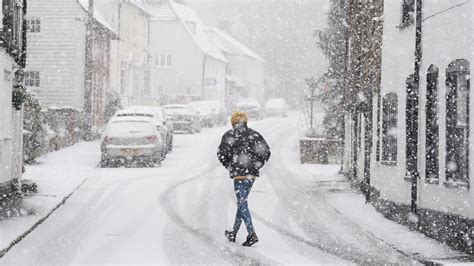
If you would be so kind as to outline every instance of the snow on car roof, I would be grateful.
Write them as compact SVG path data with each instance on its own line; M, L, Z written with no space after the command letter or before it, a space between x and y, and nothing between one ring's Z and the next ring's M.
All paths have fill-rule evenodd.
M280 98L272 98L268 100L265 105L266 108L279 107L285 107L286 105L286 101L284 99Z
M183 104L172 104L168 105L165 105L164 107L165 109L178 108L187 108L187 105Z
M246 105L256 105L260 106L260 104L257 100L253 99L244 99L240 100L237 104L237 106Z
M123 121L137 121L150 122L152 121L152 117L148 116L115 116L110 119L110 122Z

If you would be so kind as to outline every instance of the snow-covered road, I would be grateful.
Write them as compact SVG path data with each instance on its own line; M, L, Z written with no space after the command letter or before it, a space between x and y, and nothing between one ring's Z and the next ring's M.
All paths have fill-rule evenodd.
M243 227L236 243L227 243L223 231L232 225L235 209L235 197L232 183L225 170L217 162L216 149L225 128L208 129L197 135L177 135L175 139L175 150L167 158L161 168L98 168L96 163L100 155L98 142L83 144L81 155L95 159L81 160L66 174L73 175L88 173L87 179L74 194L43 223L14 247L0 260L1 264L42 264L169 263L241 263L288 264L303 263L350 264L417 263L413 256L376 236L368 230L349 219L330 204L323 182L339 185L340 194L350 190L347 185L337 180L321 180L319 184L310 178L317 176L334 176L335 167L320 168L325 172L315 173L301 171L294 156L299 135L296 115L283 119L269 119L249 124L264 135L272 148L272 158L257 181L250 195L250 205L260 242L253 247L247 248L241 246L246 233ZM443 251L447 250L426 238L426 246L433 245Z

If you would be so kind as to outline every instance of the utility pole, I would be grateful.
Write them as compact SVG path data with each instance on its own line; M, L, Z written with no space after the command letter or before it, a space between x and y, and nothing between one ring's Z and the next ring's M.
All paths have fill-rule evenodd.
M411 147L411 151L407 151L407 159L410 163L411 169L407 169L407 174L411 179L411 212L416 215L417 213L417 194L419 174L418 169L418 128L419 98L420 70L422 58L422 18L423 20L422 11L422 0L416 0L416 27L415 50L415 57L414 76L412 92L406 97L411 97L413 101L413 106L414 110L412 110L413 114L412 121L413 125L409 139L411 145L407 147Z

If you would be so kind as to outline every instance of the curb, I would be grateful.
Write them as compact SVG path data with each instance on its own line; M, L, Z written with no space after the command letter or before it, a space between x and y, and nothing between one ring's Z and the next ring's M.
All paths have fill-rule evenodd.
M72 192L62 199L60 203L58 204L42 218L40 219L29 229L14 240L5 248L1 250L0 251L0 258L1 258L12 248L21 241L35 229L44 222L60 207L66 203L69 198L73 195L73 193L77 191L87 179L86 177L79 185L74 188Z

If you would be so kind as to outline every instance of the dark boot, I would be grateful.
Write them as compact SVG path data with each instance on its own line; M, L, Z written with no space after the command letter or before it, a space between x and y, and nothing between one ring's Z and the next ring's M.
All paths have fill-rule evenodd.
M259 241L257 235L254 233L248 235L246 240L242 245L242 246L246 246L250 247L251 246Z
M235 242L236 240L236 233L232 232L234 231L225 230L225 235L229 242Z

